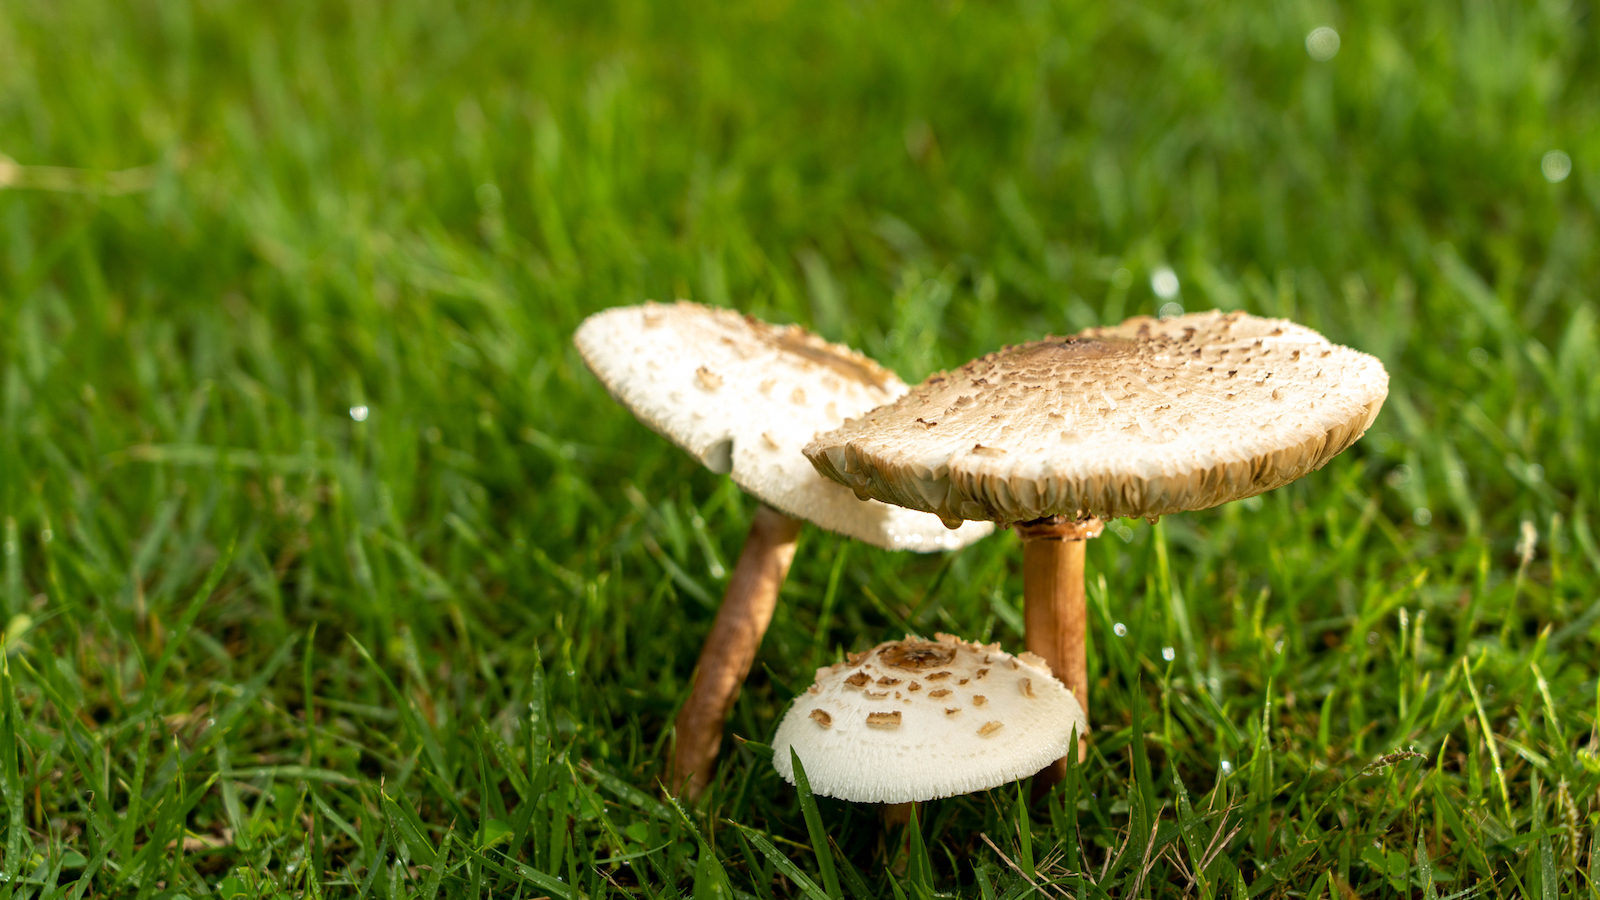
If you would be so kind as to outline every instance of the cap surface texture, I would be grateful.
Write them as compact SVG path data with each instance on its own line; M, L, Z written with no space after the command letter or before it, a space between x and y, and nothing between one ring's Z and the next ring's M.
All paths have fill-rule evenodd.
M638 418L716 472L727 473L742 488L781 512L884 548L929 551L959 548L990 533L990 526L973 524L953 532L925 513L857 498L851 491L818 475L800 451L815 435L907 392L905 384L893 373L851 349L825 341L797 326L775 326L726 310L681 302L613 308L587 318L573 338L586 363L612 394Z
M941 633L934 642L915 638L885 643L817 672L817 682L796 699L780 723L773 742L775 769L792 784L794 780L790 748L802 759L813 793L858 802L899 803L952 796L995 787L1032 774L1067 753L1073 730L1084 735L1088 726L1081 705L1036 655L1011 656L994 644L978 645Z
M1269 491L1319 468L1361 436L1376 417L1387 394L1388 376L1378 359L1328 341L1317 332L1285 320L1213 311L1159 320L1141 316L1110 327L1013 346L930 378L902 398L819 436L804 449L818 470L865 496L936 514L947 521L982 520L1015 523L1051 516L1150 517L1207 507Z

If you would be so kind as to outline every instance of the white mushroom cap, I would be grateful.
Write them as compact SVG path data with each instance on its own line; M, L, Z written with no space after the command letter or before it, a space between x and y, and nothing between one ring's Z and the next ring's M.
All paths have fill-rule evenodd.
M1019 523L1049 516L1148 517L1207 507L1271 490L1319 468L1361 436L1375 419L1387 394L1388 376L1377 358L1331 343L1313 330L1287 321L1214 311L1159 320L1141 316L1111 327L1014 346L932 377L905 396L814 440L804 451L820 471L866 496L934 513L951 522L969 519Z
M775 768L784 779L794 783L790 747L800 756L815 794L859 802L900 803L952 796L995 787L1035 773L1068 752L1073 731L1085 735L1088 723L1079 702L1052 674L1044 660L1028 652L1015 657L1000 650L998 644L980 645L940 633L932 642L910 636L849 657L847 662L818 670L816 683L796 699L778 727L773 743Z
M716 472L729 474L740 487L781 512L880 547L928 552L962 547L990 533L992 525L975 523L952 533L934 516L855 497L851 491L821 477L800 452L815 435L907 392L900 378L854 350L826 342L797 326L773 326L733 312L681 302L613 308L587 318L573 338L585 361L613 395L638 418Z

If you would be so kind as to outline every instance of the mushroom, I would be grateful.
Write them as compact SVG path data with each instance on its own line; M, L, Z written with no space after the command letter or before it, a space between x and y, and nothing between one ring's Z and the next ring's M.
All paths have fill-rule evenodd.
M995 644L981 645L940 633L933 642L908 635L904 640L884 643L817 672L815 684L796 698L777 728L773 743L775 769L792 784L794 779L790 748L802 759L813 793L858 802L901 804L985 790L1032 774L1067 752L1073 732L1087 728L1083 708L1042 659L1027 651L1014 657Z
M854 489L857 495L934 513L954 527L964 520L985 520L1015 527L1023 544L1026 646L1043 657L1087 708L1083 547L1109 517L1156 517L1257 495L1314 471L1361 436L1374 420L1387 393L1388 376L1377 358L1331 343L1311 329L1283 320L1214 311L1159 320L1138 316L1119 325L1012 346L926 380L911 393L812 441L804 451L820 472Z
M825 341L796 326L773 326L733 312L681 302L614 308L586 318L573 337L581 356L613 396L646 424L761 501L698 663L693 687L675 722L676 740L667 778L671 791L696 797L708 782L720 746L722 726L754 658L792 559L802 519L882 548L928 552L962 547L993 530L986 522L947 532L936 517L874 501L862 502L848 490L819 476L799 451L817 433L905 393L908 387L894 374L858 352Z

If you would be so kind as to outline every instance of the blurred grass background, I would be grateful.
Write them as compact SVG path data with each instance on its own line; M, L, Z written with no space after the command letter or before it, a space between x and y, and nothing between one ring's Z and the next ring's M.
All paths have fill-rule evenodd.
M1598 896L1597 684L1600 379L1594 287L1600 277L1600 35L1588 0L1246 4L828 0L731 3L91 2L23 0L0 8L0 150L25 168L0 195L0 500L6 669L0 680L1 895L10 896L1076 896ZM610 305L679 297L734 307L856 345L913 381L1006 343L1180 305L1291 317L1385 360L1393 383L1373 433L1321 472L1262 498L1161 521L1118 523L1090 547L1095 754L1048 804L1026 810L1009 789L924 805L915 834L885 836L875 810L820 799L818 833L757 747L729 740L715 792L695 811L663 806L654 787L670 722L752 511L750 500L633 421L580 366L568 338L582 316ZM947 558L888 554L810 529L730 731L760 743L815 666L909 630L1020 642L1020 558L1006 533ZM1321 25L1338 31L1337 54L1315 60L1306 37ZM1156 297L1150 279L1167 266L1179 294Z

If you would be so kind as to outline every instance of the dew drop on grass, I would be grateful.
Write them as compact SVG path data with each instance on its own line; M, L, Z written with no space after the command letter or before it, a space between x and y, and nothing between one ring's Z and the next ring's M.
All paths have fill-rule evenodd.
M1366 636L1366 641L1369 646L1375 646L1379 640L1379 635L1375 632L1369 632Z
M1427 526L1431 523L1432 517L1431 511L1425 507L1418 507L1414 510L1412 518L1414 523L1419 526Z
M1220 761L1220 767L1224 775L1231 774L1233 770L1233 766L1230 761L1225 759Z
M1119 622L1114 624L1113 630L1116 635L1120 637L1127 635L1127 628L1124 623Z
M1162 649L1162 657L1165 661L1172 662L1175 658L1175 648L1169 646Z
M1274 652L1280 655L1283 651L1284 645L1284 640L1277 640L1274 645Z
M1152 274L1150 280L1152 290L1160 299L1169 300L1177 296L1180 289L1180 282L1175 272L1169 266L1159 266ZM1164 318L1168 315L1165 305L1161 313ZM1181 305L1176 314L1181 314L1182 310Z
M1555 183L1562 181L1570 175L1572 168L1572 162L1570 156L1561 150L1552 150L1543 155L1540 166L1542 173L1548 182Z
M1314 29L1306 36L1305 43L1307 52L1313 59L1320 62L1329 60L1335 56L1339 50L1341 41L1338 32L1332 28L1325 25Z
M369 415L369 408L365 405L357 405L349 408L349 414L352 419L357 422L362 422L366 421Z
M41 531L40 535L42 543L50 543L53 539L53 533L52 529L46 528Z

